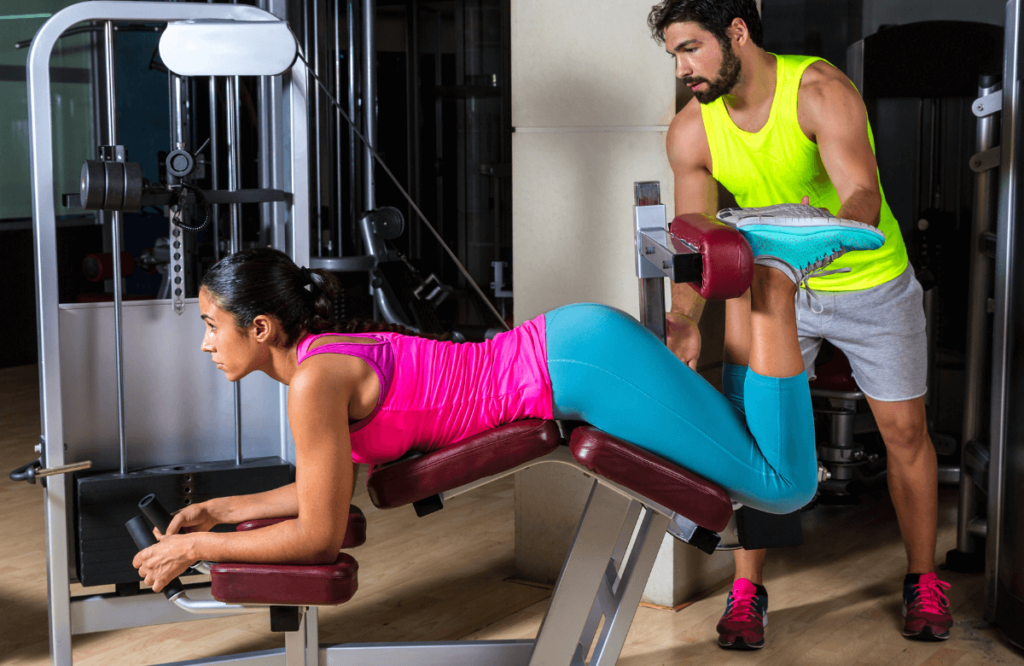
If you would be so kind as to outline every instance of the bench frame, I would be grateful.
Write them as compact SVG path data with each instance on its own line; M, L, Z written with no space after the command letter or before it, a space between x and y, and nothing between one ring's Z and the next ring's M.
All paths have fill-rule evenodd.
M286 632L285 649L239 654L199 661L177 662L180 666L200 664L267 665L285 663L290 666L423 666L428 663L449 666L540 666L582 666L589 655L591 666L610 666L617 661L674 511L641 496L632 490L589 472L574 460L567 446L559 446L555 451L534 460L442 493L447 500L528 468L543 464L565 464L593 478L589 495L537 637L522 640L412 642L406 643L358 643L320 646L318 639L318 615L316 607L299 607L299 630ZM224 614L238 613L238 607L224 603ZM217 612L210 606L221 602L206 602L205 613ZM248 606L246 610L257 610L260 606Z

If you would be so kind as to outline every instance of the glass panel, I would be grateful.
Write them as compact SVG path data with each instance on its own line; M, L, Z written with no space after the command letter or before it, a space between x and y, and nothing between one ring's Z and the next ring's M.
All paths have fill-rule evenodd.
M0 100L0 144L6 147L4 159L0 161L0 220L28 219L32 216L26 71L28 48L15 49L16 43L31 39L52 14L72 4L76 0L37 0L20 5L33 11L0 16ZM95 147L90 78L91 34L82 34L59 39L51 59L54 161L57 186L57 216L69 215L70 211L60 205L59 193L78 192L82 160L94 157Z

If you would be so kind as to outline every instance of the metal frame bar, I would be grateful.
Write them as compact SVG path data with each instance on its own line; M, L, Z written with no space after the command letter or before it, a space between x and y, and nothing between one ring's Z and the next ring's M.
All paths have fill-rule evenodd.
M995 265L995 309L993 327L990 444L985 580L985 619L994 621L996 611L1003 508L1003 476L1009 412L1016 407L1008 404L1012 340L1008 337L1014 303L1013 270L1013 251L1016 244L1016 220L1018 176L1015 164L1018 147L1019 72L1018 67L1021 8L1019 0L1010 0L1006 6L1006 34L1004 58L1001 140L1000 194L996 229L997 241Z
M980 250L981 235L992 231L995 219L997 173L992 170L977 173L975 180L975 204L971 240L971 273L968 306L967 355L965 362L966 373L961 451L961 470L967 469L967 444L981 436L982 413L985 391L982 380L991 337L987 336L989 286L993 265ZM970 532L970 522L978 515L978 490L967 474L961 477L958 500L957 551L966 554L977 553L982 547L979 539ZM978 117L976 132L976 150L979 154L996 146L997 118L993 113ZM991 99L1002 88L1001 81L991 86L979 86L979 100ZM985 107L985 101L975 103Z
M255 7L236 5L96 0L73 5L58 12L40 28L33 40L27 58L27 80L31 176L33 210L37 324L38 328L41 429L44 460L51 467L64 465L64 430L61 392L58 276L55 270L57 259L53 129L49 62L54 46L64 31L81 22L94 20L107 21L165 22L193 19L278 20L273 16ZM50 652L53 663L60 665L71 664L71 605L69 583L75 576L69 550L69 518L70 485L62 475L49 478L44 493L44 507L47 538L47 570ZM306 76L300 61L284 79L291 108L292 159L291 180L294 188L289 243L294 259L301 264L308 263L308 193L302 192L308 182L305 141Z

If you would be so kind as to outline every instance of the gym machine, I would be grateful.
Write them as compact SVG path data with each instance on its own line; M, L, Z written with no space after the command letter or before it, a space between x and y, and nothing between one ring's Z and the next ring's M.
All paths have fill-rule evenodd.
M233 484L236 492L252 492L290 482L294 455L286 420L286 388L262 377L243 380L247 409L242 414L239 386L230 387L195 347L203 334L196 299L187 298L181 283L172 283L172 301L122 302L121 280L113 279L113 303L59 304L56 265L55 176L49 59L58 38L81 22L102 22L105 39L106 100L108 125L98 158L84 164L80 203L112 211L114 276L120 274L122 212L146 201L178 207L169 227L171 275L173 279L189 217L182 207L198 195L172 183L146 186L118 140L114 62L114 24L174 24L194 37L195 29L214 25L229 33L260 32L261 53L243 52L246 68L231 59L205 59L209 65L239 68L187 73L209 78L260 75L261 153L270 156L261 175L262 221L271 245L289 253L301 266L309 263L309 249L306 69L294 56L295 42L282 19L280 3L270 2L271 12L245 5L98 1L76 4L55 14L35 35L28 56L28 89L41 406L40 458L19 471L28 480L44 477L50 648L54 664L71 664L71 635L194 619L190 614L138 591L138 578L130 579L131 544L115 515L135 507L140 482L175 507L220 493ZM181 78L170 73L173 150L167 164L170 177L187 179L188 163ZM237 187L237 157L232 157L228 191L207 193L207 201L237 208L248 194ZM71 596L70 584L116 584L116 593ZM294 53L284 64L262 55L269 40ZM235 251L241 242L237 211L230 236ZM93 469L67 477L89 463ZM207 35L203 46L215 51ZM172 49L164 58L174 63Z
M1002 79L984 81L971 108L978 120L978 151L970 165L977 174L976 232L972 239L970 317L971 362L964 430L963 466L958 517L957 549L947 554L947 566L960 570L985 570L985 618L995 623L1007 639L1024 649L1024 510L1024 455L1022 411L1022 358L1017 348L1024 309L1020 308L1022 271L1019 258L1024 252L1018 228L1023 211L1018 193L1022 157L1020 108L1021 38L1024 33L1024 8L1019 0L1010 0L1006 5ZM985 418L986 397L990 416ZM985 371L990 368L990 381Z

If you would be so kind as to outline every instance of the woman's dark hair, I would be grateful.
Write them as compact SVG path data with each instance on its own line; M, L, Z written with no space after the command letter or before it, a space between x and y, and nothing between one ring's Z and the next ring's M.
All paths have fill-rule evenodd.
M763 33L761 18L754 0L664 0L652 8L648 18L648 25L651 29L653 38L660 44L665 43L665 31L670 25L680 22L693 22L715 35L721 44L729 41L727 30L735 18L741 18L746 24L752 40L757 47L762 47Z
M345 333L389 331L410 334L408 330L400 326L353 320L337 324L332 318L332 300L339 287L338 279L327 270L300 268L283 252L269 248L253 248L243 250L222 259L207 272L201 283L219 307L233 316L238 327L247 328L258 315L269 315L278 320L285 334L284 346L292 346L303 333L313 334L326 332Z

